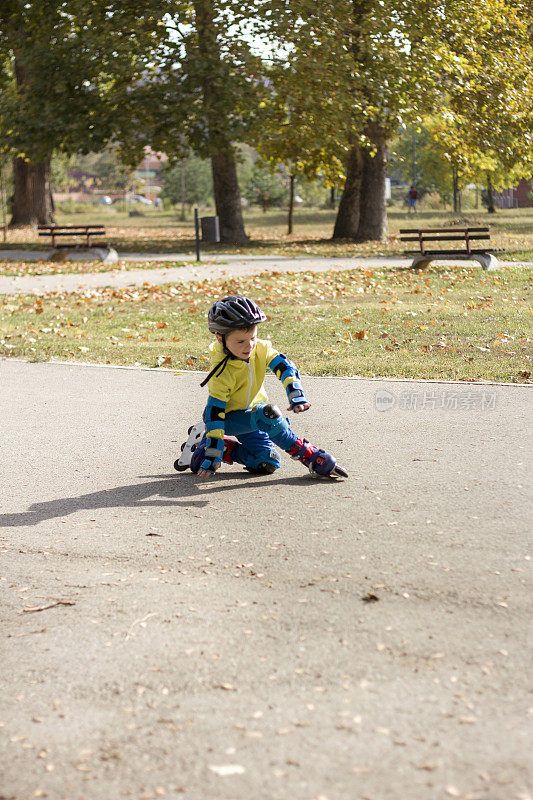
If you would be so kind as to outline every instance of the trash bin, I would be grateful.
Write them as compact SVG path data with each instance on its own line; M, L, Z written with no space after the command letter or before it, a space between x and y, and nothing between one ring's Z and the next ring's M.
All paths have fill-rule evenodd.
M201 217L201 237L203 242L214 243L220 242L219 221L218 215L211 217Z

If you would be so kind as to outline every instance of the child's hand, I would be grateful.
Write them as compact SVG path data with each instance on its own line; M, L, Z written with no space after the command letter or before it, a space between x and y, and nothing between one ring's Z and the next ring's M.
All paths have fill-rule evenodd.
M214 477L214 473L210 470L205 470L199 469L197 475L201 478L210 478ZM219 469L221 465L221 462L217 462L213 464L213 470L215 471Z
M311 404L307 402L305 402L288 408L287 410L293 410L295 414L296 413L299 413L305 411L310 408Z

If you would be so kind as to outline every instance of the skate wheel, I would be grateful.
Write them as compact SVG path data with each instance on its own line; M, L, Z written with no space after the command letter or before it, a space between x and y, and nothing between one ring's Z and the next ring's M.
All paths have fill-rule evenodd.
M177 459L174 463L174 467L176 471L183 471L187 469L188 467L187 465L183 465L181 464L179 459Z
M348 474L346 470L338 465L336 465L332 471L331 475L346 478L348 477Z

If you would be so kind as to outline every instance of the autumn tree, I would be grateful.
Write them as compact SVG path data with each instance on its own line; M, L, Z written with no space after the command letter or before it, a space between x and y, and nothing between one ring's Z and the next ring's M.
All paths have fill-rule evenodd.
M389 142L401 123L411 118L428 102L429 90L436 82L431 65L435 63L431 42L425 40L422 34L431 23L430 5L416 0L408 5L395 0L333 0L325 6L305 0L290 3L291 24L285 25L291 45L288 49L288 58L292 59L292 53L312 49L321 54L299 77L301 85L308 86L314 71L317 81L327 87L320 97L329 100L322 112L336 129L339 143L343 150L346 180L334 230L334 238L379 239L386 235L385 178Z
M516 15L516 3L493 0L478 7L464 0L430 3L425 0L413 0L408 4L400 0L331 0L326 4L317 4L309 0L291 0L290 4L272 1L271 14L280 20L278 27L285 31L288 59L293 51L319 45L322 55L314 67L322 77L337 110L340 138L346 142L346 182L335 225L334 238L379 239L386 235L385 178L389 143L401 125L415 121L445 105L447 96L453 88L458 96L470 85L476 85L481 93L489 69L484 61L490 30L503 29L511 34ZM519 26L516 32L517 50L524 50L523 36ZM531 98L521 92L521 104L531 106ZM337 77L334 86L327 78L332 69ZM300 74L302 84L309 81L309 74ZM507 72L499 70L498 77L505 82Z
M332 187L339 184L344 176L343 162L345 153L344 136L339 136L338 117L328 106L334 102L325 83L326 73L316 70L315 66L322 54L313 42L307 49L293 48L288 59L281 59L267 70L267 90L255 117L255 124L252 131L254 145L261 156L274 169L281 165L289 175L288 234L292 234L296 180L313 180L320 177L325 186ZM329 72L329 81L336 82L335 73ZM309 77L305 83L301 79L305 73Z
M230 243L242 243L247 241L242 214L241 196L237 177L238 143L247 141L254 116L264 89L261 80L263 65L259 56L254 54L245 34L248 23L255 18L257 3L252 0L195 0L191 3L174 0L168 20L169 38L153 57L155 66L149 82L135 89L134 96L145 105L142 120L149 129L152 146L166 153L176 163L191 149L202 158L210 158L216 211L220 221L221 240ZM126 130L121 138L125 147L133 137Z
M11 225L31 225L51 222L50 160L54 151L73 153L99 150L115 136L118 118L124 125L125 96L132 83L141 79L146 69L146 58L166 31L163 21L167 5L166 0L145 0L141 10L127 0L31 0L4 0L0 5L0 126L2 130L1 151L14 157L14 195Z
M447 81L441 112L432 118L430 129L436 148L450 163L456 185L461 176L485 185L487 190L489 214L495 212L491 191L513 185L523 177L529 178L533 173L533 74L531 70L533 59L533 22L527 10L531 3L509 3L504 0L494 0L491 4L491 16L487 18L485 10L480 10L476 20L477 39L474 53L466 45L466 39L459 29L453 42L454 49L464 65L460 81Z

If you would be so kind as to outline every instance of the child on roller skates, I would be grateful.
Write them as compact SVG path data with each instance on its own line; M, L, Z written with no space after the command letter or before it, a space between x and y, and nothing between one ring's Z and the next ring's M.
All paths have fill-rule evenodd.
M215 302L208 313L208 328L217 338L210 346L212 369L201 385L209 385L209 396L203 417L205 421L189 428L189 438L182 446L182 456L174 463L177 470L189 468L201 478L211 478L223 463L240 463L251 473L270 474L280 467L281 460L274 444L305 465L314 476L328 478L347 477L347 472L337 464L334 457L299 437L291 429L289 422L277 407L269 402L263 383L267 367L280 379L286 391L291 412L300 413L309 409L310 404L305 397L297 368L285 355L275 350L269 341L257 339L258 325L266 320L266 316L255 302L244 296L229 296Z

